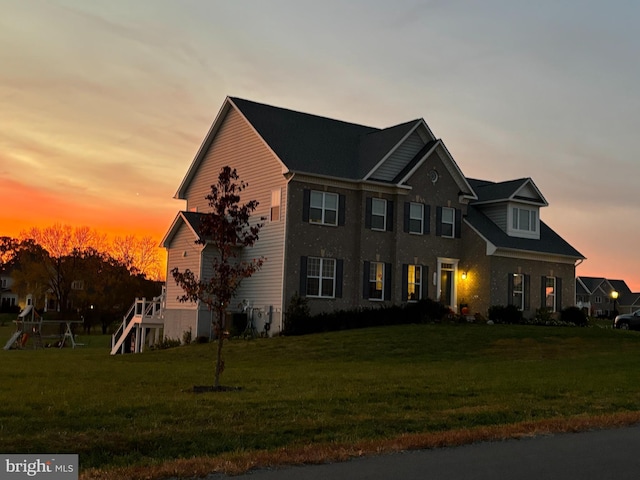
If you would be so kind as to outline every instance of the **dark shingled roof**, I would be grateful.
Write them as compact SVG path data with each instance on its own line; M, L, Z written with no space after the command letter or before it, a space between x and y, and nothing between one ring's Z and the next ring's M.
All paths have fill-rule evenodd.
M466 219L473 228L474 228L485 238L494 245L499 248L513 249L572 257L577 258L586 258L575 249L542 221L540 221L540 239L529 239L509 236L477 208L469 205Z
M479 198L473 203L480 203L510 199L523 185L532 180L529 178L522 178L498 183L483 180L473 179L467 179Z
M198 238L201 238L200 232L200 228L201 220L203 214L201 213L186 211L181 212L185 219L198 236Z
M389 150L399 142L415 125L417 120L382 129L351 123L231 97L231 100L285 165L293 171L333 176L355 180L363 178Z

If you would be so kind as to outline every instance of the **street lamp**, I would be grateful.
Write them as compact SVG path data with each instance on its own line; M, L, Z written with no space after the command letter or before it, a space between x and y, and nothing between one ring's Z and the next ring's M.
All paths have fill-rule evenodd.
M613 290L610 295L613 300L613 317L615 318L616 314L617 316L616 307L616 302L618 298L619 294L617 291Z

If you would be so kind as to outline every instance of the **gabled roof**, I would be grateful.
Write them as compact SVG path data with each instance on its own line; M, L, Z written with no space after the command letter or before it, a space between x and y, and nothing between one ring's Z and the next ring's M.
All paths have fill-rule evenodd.
M519 179L501 182L492 182L484 180L474 179L467 179L478 196L478 200L472 203L477 204L494 203L512 201L523 201L548 207L548 203L531 178L523 178ZM533 196L523 194L528 191L533 192Z
M601 284L607 280L603 277L594 277L578 276L577 279L578 284L582 284L586 292L591 296Z
M229 111L234 108L282 164L284 172L288 171L326 176L355 181L365 181L378 166L401 145L408 136L418 130L426 143L435 141L433 134L422 118L382 129L338 120L259 103L235 97L227 97L196 155L174 198L184 199L188 186L192 180ZM470 190L465 178L460 190Z
M516 250L555 255L573 258L574 260L586 258L549 227L544 222L540 221L540 239L530 239L510 236L505 232L486 216L476 207L469 205L466 218L468 224L480 235L488 242L499 249Z
M358 163L361 140L371 134L384 132L376 128L342 121L231 97L230 102L236 107L289 170L300 172L320 174L352 179L361 179L361 169ZM380 144L385 145L389 143L382 134ZM393 133L397 133L392 129L386 129Z
M177 215L167 233L161 242L160 247L169 248L171 242L181 226L185 225L192 231L194 238L194 242L201 238L200 233L200 219L203 214L194 212L180 211Z

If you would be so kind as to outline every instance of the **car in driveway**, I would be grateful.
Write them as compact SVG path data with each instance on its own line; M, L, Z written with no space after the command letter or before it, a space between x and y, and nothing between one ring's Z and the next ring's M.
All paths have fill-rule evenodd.
M636 310L635 312L627 314L622 314L615 317L614 322L614 328L629 330L640 330L640 310Z

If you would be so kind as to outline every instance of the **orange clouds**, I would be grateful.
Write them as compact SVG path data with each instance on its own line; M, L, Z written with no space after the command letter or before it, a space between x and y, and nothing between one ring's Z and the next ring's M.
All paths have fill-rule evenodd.
M67 195L59 194L13 180L4 178L1 188L3 203L0 213L0 235L17 237L21 231L34 227L46 227L58 222L75 226L89 226L109 235L122 235L151 236L160 241L176 213L181 207L177 202L173 205L168 202L156 206L152 200L147 204L141 201L139 205L129 206L122 205L115 201L105 201L87 196L83 197L71 192Z

